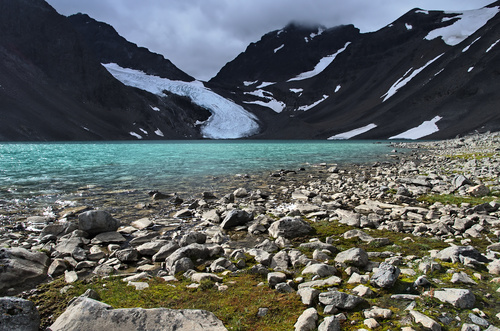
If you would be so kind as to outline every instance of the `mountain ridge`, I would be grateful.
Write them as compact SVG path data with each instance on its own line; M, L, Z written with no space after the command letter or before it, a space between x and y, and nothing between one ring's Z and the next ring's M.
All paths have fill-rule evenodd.
M500 40L500 0L478 10L459 13L413 9L386 26L374 32L362 33L353 24L331 27L293 22L280 29L265 34L227 64L208 82L199 82L178 68L169 60L121 37L112 26L80 13L67 17L60 15L43 0L0 1L0 27L4 32L0 37L0 111L4 120L0 124L0 140L85 140L239 138L264 139L372 139L409 138L443 139L474 131L500 130L499 97L496 92L500 82L500 53L497 44ZM114 64L123 69L135 69L137 73L119 77L109 66ZM140 78L157 87L129 80Z

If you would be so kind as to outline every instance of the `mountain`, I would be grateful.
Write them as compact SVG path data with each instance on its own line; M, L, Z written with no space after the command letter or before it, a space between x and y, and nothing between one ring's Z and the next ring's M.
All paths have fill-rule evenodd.
M473 131L500 130L500 96L497 92L500 82L500 0L480 9L458 13L414 9L378 31L363 34L351 24L330 28L293 22L281 29L267 33L227 64L208 82L197 81L164 57L126 40L111 26L83 14L63 17L43 0L0 0L0 140L113 140L136 139L231 139L242 138L265 139L420 139L448 138Z
M143 138L152 139L169 139L200 138L201 134L194 123L207 120L210 112L194 104L189 99L179 96L161 97L124 85L113 77L100 63L96 55L66 17L60 15L43 0L0 0L0 96L0 140L114 140ZM166 69L187 80L193 79L171 65L164 65ZM161 66L158 61L152 61L161 75ZM149 58L138 51L136 57Z
M243 105L258 116L263 122L260 133L254 138L289 138L340 139L353 137L367 139L396 138L447 138L476 130L500 130L500 95L496 92L500 84L500 48L497 44L500 38L500 2L496 2L484 8L460 13L414 9L375 33L360 33L354 26L342 26L330 29L318 26L303 26L291 24L280 30L267 33L258 42L250 44L245 51L224 66L208 84L211 88Z

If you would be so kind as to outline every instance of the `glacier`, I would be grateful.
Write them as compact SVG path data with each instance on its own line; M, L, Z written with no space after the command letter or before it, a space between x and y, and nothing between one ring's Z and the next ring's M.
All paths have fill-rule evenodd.
M175 81L147 74L138 70L121 67L115 63L110 63L106 64L102 64L114 77L126 85L138 88L160 96L165 96L164 92L165 90L178 95L189 97L193 103L207 109L211 112L210 118L201 125L201 132L203 137L211 139L234 139L251 136L257 133L259 129L259 125L257 121L257 117L246 110L242 107L204 87L203 83L199 81L189 82L179 81Z

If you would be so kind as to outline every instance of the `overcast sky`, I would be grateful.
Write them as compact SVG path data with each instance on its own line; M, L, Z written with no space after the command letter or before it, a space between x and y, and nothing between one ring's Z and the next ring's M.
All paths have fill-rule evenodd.
M390 23L413 8L459 11L479 8L494 2L493 0L312 0L120 0L45 0L61 14L68 15L80 12L85 13L95 19L112 25L125 39L163 55L184 71L200 80L207 80L214 76L222 66L245 50L249 43L258 41L263 34L280 29L292 21L321 24L329 28L342 24L353 24L363 32L375 31Z

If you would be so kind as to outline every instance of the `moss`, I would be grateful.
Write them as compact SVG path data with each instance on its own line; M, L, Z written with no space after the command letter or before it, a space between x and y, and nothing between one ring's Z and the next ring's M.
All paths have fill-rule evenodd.
M498 199L498 196L491 194L485 197L479 198L481 197L461 196L449 194L436 195L430 194L432 195L423 195L417 198L417 201L426 203L430 205L435 204L433 203L439 202L445 205L455 205L459 206L463 203L468 203L474 206L477 205L490 202Z
M295 294L281 294L265 286L256 286L263 279L259 276L244 273L226 278L224 283L229 286L228 290L221 292L215 289L212 282L203 283L198 289L189 289L185 287L191 282L184 280L168 284L160 278L154 278L149 281L150 288L139 291L117 278L103 279L98 279L89 284L82 282L73 283L74 287L65 294L61 294L59 290L66 285L63 279L59 279L49 284L40 286L40 293L31 298L39 307L42 318L43 328L48 326L63 312L71 298L83 294L88 287L96 290L104 302L116 308L129 308L136 307L149 308L162 307L176 309L204 309L212 312L221 319L226 327L231 330L290 330L304 309L299 297ZM257 310L262 307L269 308L269 313L263 317L257 317Z

